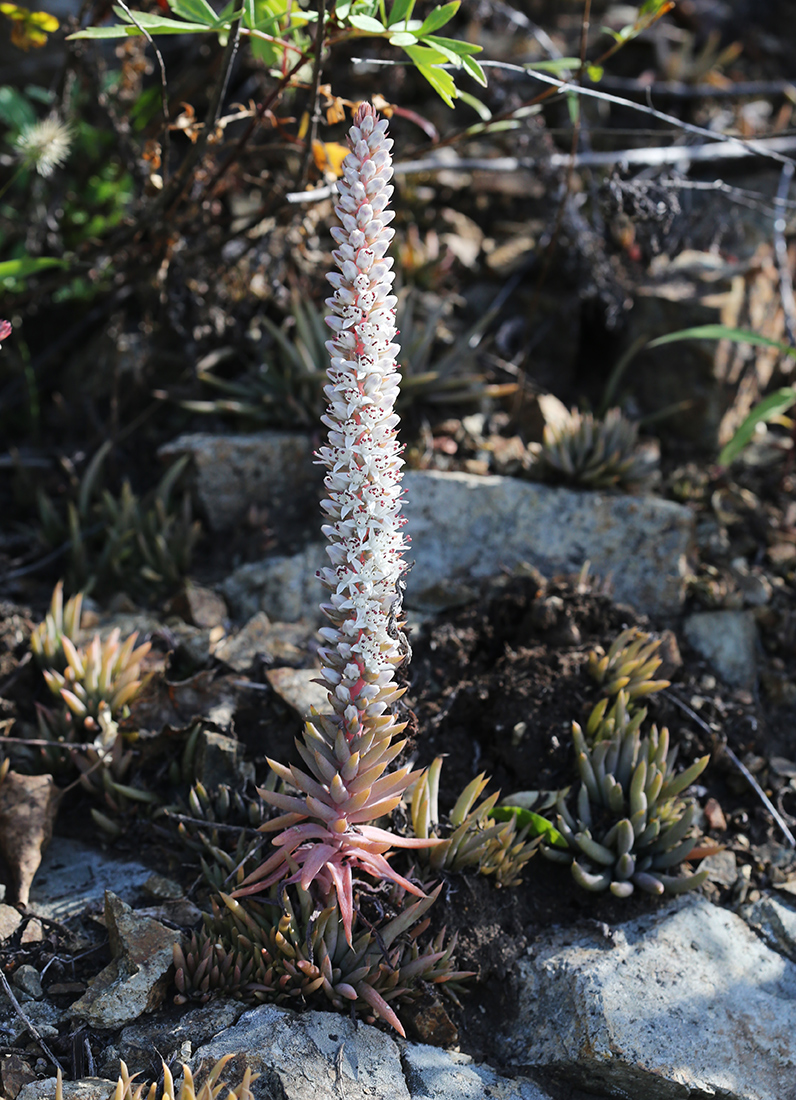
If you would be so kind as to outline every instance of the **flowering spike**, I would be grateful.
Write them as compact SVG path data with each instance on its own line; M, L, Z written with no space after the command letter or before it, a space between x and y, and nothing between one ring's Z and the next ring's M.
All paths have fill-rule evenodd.
M380 777L402 746L393 742L404 727L387 708L402 695L393 678L407 651L401 628L401 577L405 570L400 487L402 465L394 404L398 389L392 260L385 256L394 230L387 228L394 215L386 209L392 192L391 140L386 137L387 124L368 103L355 110L335 210L341 225L331 231L338 248L332 253L339 271L328 278L334 290L326 319L331 331L326 413L327 441L316 457L326 468L324 510L330 564L318 574L330 596L321 606L331 625L323 629L321 679L334 712L330 719L313 714L306 726L301 754L310 774L273 765L275 772L298 786L306 806L305 825L290 813L290 827L272 840L278 851L245 880L239 894L249 894L286 878L308 889L313 882L322 894L336 893L346 939L351 943L353 908L352 867L420 894L418 888L392 871L386 857L393 846L435 845L436 839L409 840L366 825L395 808L403 792L416 776L405 769ZM263 799L292 812L297 800L262 790Z

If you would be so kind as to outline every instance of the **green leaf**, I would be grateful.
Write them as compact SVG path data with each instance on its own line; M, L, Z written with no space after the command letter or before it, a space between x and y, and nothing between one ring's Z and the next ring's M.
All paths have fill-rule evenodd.
M397 47L405 47L415 44L417 40L415 34L404 31L400 31L391 35L389 39L389 43Z
M757 424L770 421L783 414L796 403L796 387L787 387L778 390L769 395L752 410L739 427L731 439L722 450L717 458L720 466L728 466L738 455L754 435Z
M457 68L461 68L463 63L459 53L440 44L440 40L435 40L431 35L420 40L426 45L440 53L448 62Z
M455 15L459 8L460 4L460 0L450 0L452 1L434 9L422 23L418 37L433 34L433 32L446 24Z
M411 16L415 4L415 0L395 0L388 18L388 26L391 27L399 23L407 21Z
M135 12L135 16L140 25L153 34L162 34L207 33L212 29L203 24L195 24L169 19L150 13ZM134 24L122 24L108 27L90 27L68 36L67 40L84 39L112 39L136 36L142 33Z
M586 69L589 79L595 83L598 83L602 78L604 74L604 67L599 65L587 65Z
M447 63L447 57L436 49L415 44L417 45L403 47L404 51L408 54L416 65L430 66L443 64Z
M486 75L481 65L472 57L467 56L463 60L463 65L466 71L480 84L484 87L488 86Z
M796 359L796 348L760 335L750 330L738 329L719 324L711 324L680 330L655 339L647 344L646 348L653 348L688 339L728 339L736 343L746 343L752 345L773 348L790 357Z
M483 47L462 40L432 35L425 35L424 40L448 49L458 55L463 56L478 53L482 51Z
M568 848L568 844L563 836L550 821L538 814L526 809L514 806L499 806L490 811L489 816L498 821L509 821L512 817L516 819L518 828L530 827L529 833L533 836L544 836L551 845L561 848Z
M338 21L343 22L347 20L352 6L353 6L353 0L344 0L344 2L336 4L334 8L334 14Z
M364 15L353 15L349 17L348 22L357 29L373 34L383 34L386 29L380 21L370 16Z
M49 268L56 267L69 267L66 260L49 257L24 257L17 259L0 262L0 279L15 278L24 278Z
M206 0L168 0L169 7L175 14L188 21L212 27L217 25L218 18L215 11Z
M442 69L421 65L416 65L419 71L449 107L453 108L455 105L453 101L458 95L454 80L449 73Z
M459 89L458 98L472 108L485 123L492 119L492 113L484 103L476 97L462 90Z
M0 121L12 130L21 131L27 126L33 125L37 119L36 113L31 104L28 96L24 95L16 89L10 86L0 86Z

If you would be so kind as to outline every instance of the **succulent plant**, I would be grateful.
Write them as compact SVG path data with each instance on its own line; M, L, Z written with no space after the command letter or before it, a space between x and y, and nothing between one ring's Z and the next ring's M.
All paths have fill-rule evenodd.
M349 938L337 899L321 911L311 894L299 886L282 886L277 893L259 904L249 899L243 904L223 893L212 900L212 915L205 915L205 928L192 935L186 947L174 947L176 1003L183 1003L190 998L206 1001L215 990L253 1002L271 1001L296 1006L324 998L340 1011L357 1011L370 1023L382 1018L404 1036L404 1030L392 1006L421 995L423 983L450 983L449 992L469 973L454 972L451 960L456 938L444 947L444 930L423 947L419 942L429 923L425 915L442 887L375 925L369 925L358 911Z
M496 821L490 815L497 805L499 793L494 794L475 805L489 782L482 772L465 787L449 815L447 834L435 847L419 851L418 857L434 871L448 870L459 871L472 866L485 875L494 874L498 885L509 886L519 883L521 870L534 854L541 841L541 837L529 838L530 824L518 829L516 816L504 821ZM414 835L422 838L439 837L441 830L438 802L439 777L443 758L438 756L414 783L411 800L411 818Z
M328 469L324 481L329 496L322 503L330 564L318 574L330 597L321 607L331 624L320 631L328 645L321 649L321 679L334 712L328 717L313 713L297 746L308 771L268 760L273 772L299 794L261 790L263 799L284 812L262 828L279 834L271 841L276 850L234 893L238 897L261 891L282 880L314 888L324 910L336 895L346 939L351 943L354 912L354 870L391 882L422 898L423 890L394 869L387 858L392 847L430 847L434 840L404 837L372 823L396 809L405 790L416 777L408 766L386 773L406 742L393 740L404 728L389 708L403 693L393 675L409 654L402 628L403 521L400 515L402 463L394 404L398 389L392 263L386 254L393 232L388 226L394 215L386 209L391 193L391 142L386 135L387 125L367 103L356 110L335 209L341 225L331 231L339 246L333 255L339 271L327 276L336 293L327 302L332 333L327 387L327 444L318 450L318 461Z
M162 1100L216 1100L226 1087L226 1100L254 1100L250 1085L254 1079L248 1066L239 1085L233 1089L219 1080L226 1064L233 1058L233 1054L227 1054L217 1061L210 1070L201 1087L197 1089L190 1068L183 1063L183 1078L181 1086L177 1089L171 1072L166 1064L162 1065L163 1075L162 1092L159 1082L134 1084L135 1075L131 1076L124 1061L120 1061L120 1073L112 1100L154 1100L158 1097ZM54 1100L63 1100L62 1073L58 1068Z
M69 548L67 587L86 591L123 589L146 596L153 591L175 589L189 570L192 553L200 532L200 525L192 519L190 497L186 492L177 508L171 500L174 489L189 459L185 456L174 463L154 489L142 499L134 494L128 481L124 481L118 498L100 488L102 466L111 446L107 442L95 454L85 472L73 500L68 500L65 516L43 492L39 494L40 531L47 546L60 548L67 544Z
M646 481L654 471L655 463L648 455L638 449L638 427L624 416L619 408L608 410L603 421L597 419L590 413L581 414L573 408L568 419L558 424L547 424L544 429L543 444L538 456L539 465L544 476L569 484L595 489L616 488L630 489Z
M267 363L234 378L227 378L217 369L221 361L217 355L196 369L198 380L218 393L216 399L182 400L181 406L195 413L237 416L253 422L284 425L307 425L316 422L322 407L328 357L326 343L328 336L321 313L310 299L303 299L295 292L285 324L281 328L265 317L261 321L274 342ZM431 404L471 404L492 396L504 396L517 389L517 385L491 385L477 369L475 338L483 333L494 314L484 315L437 355L440 325L449 305L442 300L423 313L418 295L409 287L397 293L396 326L402 337L402 348L397 354L401 373L401 392L395 401L402 410L417 400Z
M178 814L170 808L165 811L166 817L174 817L181 842L198 855L205 881L216 891L228 890L241 885L247 874L254 870L265 839L259 829L265 817L265 806L261 798L250 796L247 792L233 789L226 785L220 785L211 793L198 780L191 788L188 797L187 814Z
M576 795L568 788L558 793L556 826L568 846L567 850L545 842L541 852L551 860L570 863L573 877L583 888L594 891L609 889L618 897L628 897L636 887L654 894L679 893L702 884L708 871L676 877L669 871L687 858L697 841L688 836L695 817L694 803L679 799L680 794L701 774L709 759L705 755L680 774L674 772L675 751L669 752L669 730L654 727L643 737L634 721L589 747L580 726L573 722L573 738L581 782Z
M601 687L606 696L613 695L622 690L629 699L657 692L669 686L669 680L653 680L653 675L663 662L658 652L662 641L632 626L621 632L611 646L607 655L595 650L590 654L588 668L591 675Z
M64 636L72 642L76 640L80 627L83 593L79 592L68 600L65 606L63 600L63 580L56 584L51 600L50 609L42 623L35 627L31 635L30 644L35 658L40 667L63 673L67 666L67 660L62 644Z
M137 633L131 635L120 644L120 631L115 628L104 642L96 634L87 648L79 647L65 634L61 634L61 643L67 666L63 672L45 669L43 674L51 693L60 697L85 730L93 731L99 728L100 713L106 712L113 720L125 713L126 706L135 696L142 684L140 665L152 646L148 641L135 649Z

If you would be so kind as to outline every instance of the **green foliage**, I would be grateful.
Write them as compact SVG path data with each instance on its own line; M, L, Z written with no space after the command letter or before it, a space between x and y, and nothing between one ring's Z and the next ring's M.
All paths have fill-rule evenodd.
M226 378L217 370L218 361L208 356L208 365L197 368L198 380L220 393L218 398L181 401L182 407L201 414L225 414L260 423L307 426L316 423L325 406L324 388L329 357L326 344L330 333L313 301L293 295L290 316L281 328L265 317L261 321L274 343L262 366L234 379ZM417 297L411 290L399 291L396 324L401 334L401 348L397 355L402 376L398 407L403 413L412 403L449 404L478 402L489 394L484 376L477 372L476 356L470 344L471 337L485 329L483 317L437 356L437 333L446 308L444 302L421 317Z
M782 388L766 396L747 416L718 456L718 465L727 466L738 456L753 437L756 426L760 423L767 423L780 417L796 404L796 387L791 386ZM796 348L745 329L740 329L720 324L709 324L676 331L657 338L643 345L648 350L687 340L697 339L712 340L726 339L735 343L773 349L786 356L796 359ZM629 363L631 354L621 364L623 371ZM641 349L636 347L633 352Z
M224 39L229 35L234 21L241 18L240 34L249 38L254 56L270 68L292 67L302 55L310 56L313 46L304 28L317 20L317 13L285 0L243 0L242 9L230 2L218 15L205 0L168 0L173 18L156 12L127 12L118 6L113 9L120 22L111 26L85 28L71 35L71 39L114 39L139 35L145 31L151 35L196 34L213 33ZM433 9L424 20L411 19L415 0L396 0L388 11L384 0L342 0L325 13L325 33L329 44L337 45L348 40L369 37L384 38L403 52L449 107L453 107L459 93L453 75L444 66L453 66L483 86L487 83L483 68L474 57L483 47L436 34L457 14L461 0L452 0Z
M658 655L661 641L632 626L620 633L611 646L607 654L597 650L590 652L588 668L590 674L600 686L607 697L623 691L629 699L657 692L669 686L669 680L653 680L652 677L663 662Z
M434 871L447 870L459 871L472 866L485 875L494 874L498 885L509 886L519 883L521 870L534 854L544 834L549 835L548 823L538 815L533 814L521 821L517 813L502 813L495 807L499 796L496 792L476 805L489 781L482 772L466 786L450 813L447 828L441 825L438 804L438 791L442 757L437 757L429 768L425 769L413 787L411 802L411 817L414 836L422 838L441 838L441 842L430 848L418 850L418 857ZM545 825L540 829L536 827L536 818Z
M63 645L64 637L75 643L80 627L83 593L77 593L63 605L63 581L58 581L52 595L50 609L45 618L32 632L30 642L33 653L39 667L63 672L68 664Z
M67 502L65 513L42 491L38 496L43 543L52 548L68 547L67 585L71 590L110 591L126 590L132 594L144 596L177 588L189 570L193 548L200 534L199 521L193 521L189 493L184 493L180 504L174 504L173 497L176 484L189 459L181 458L169 469L155 488L140 500L126 479L118 497L101 488L101 470L111 445L106 442L90 462L74 497Z

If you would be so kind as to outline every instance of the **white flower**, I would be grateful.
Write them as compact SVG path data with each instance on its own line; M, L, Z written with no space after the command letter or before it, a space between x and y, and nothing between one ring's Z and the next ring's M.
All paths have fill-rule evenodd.
M55 115L50 115L46 119L25 127L14 143L24 167L33 168L44 178L48 177L68 159L73 136L70 126L62 121Z
M387 125L368 104L359 106L347 140L351 151L344 161L335 210L341 225L331 230L338 248L332 253L339 270L327 276L334 292L327 302L332 338L327 342L330 358L327 414L322 418L329 430L327 444L318 451L318 461L327 467L325 482L328 498L321 504L330 521L322 527L330 542L328 551L332 566L318 574L331 595L326 610L335 626L322 631L330 646L324 650L324 662L343 676L326 676L333 701L359 706L364 721L368 713L368 702L389 686L393 671L403 658L393 619L397 582L406 567L402 557L405 544L400 513L402 461L396 435L398 420L393 408L398 389L392 259L385 255L394 231L387 227L394 215L386 209L392 192L391 141L386 137ZM351 711L339 705L340 720L350 727ZM385 703L373 702L373 715L384 712Z

